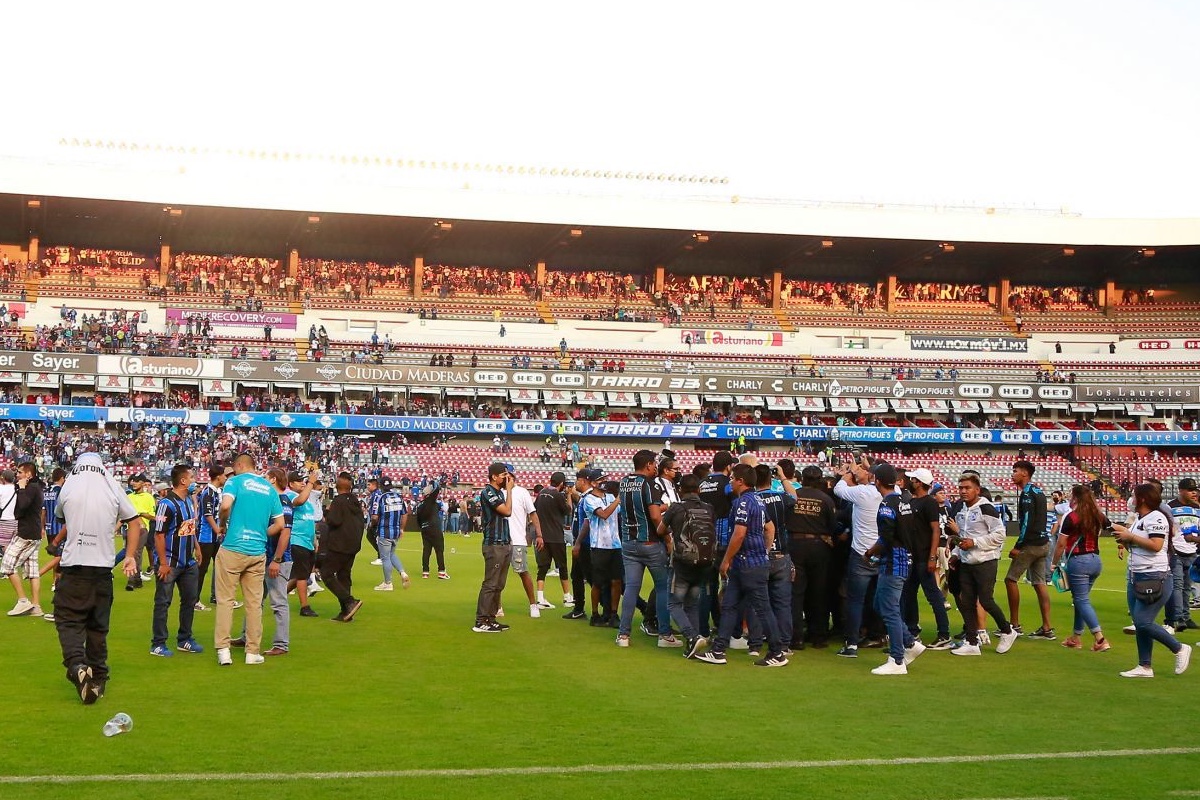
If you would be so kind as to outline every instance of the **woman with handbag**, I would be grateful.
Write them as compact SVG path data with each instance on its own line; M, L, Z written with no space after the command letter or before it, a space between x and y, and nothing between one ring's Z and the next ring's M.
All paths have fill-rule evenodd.
M1081 484L1073 487L1070 501L1071 511L1063 517L1053 561L1065 570L1074 609L1073 633L1062 642L1062 646L1071 649L1082 649L1081 637L1086 626L1094 638L1093 652L1109 651L1110 645L1104 637L1098 617L1090 599L1090 592L1102 569L1099 547L1100 532L1109 526L1109 521L1100 510L1090 486Z
M1175 674L1181 674L1189 667L1191 647L1181 643L1155 620L1167 601L1166 584L1171 579L1169 564L1171 522L1159 509L1161 502L1161 490L1153 484L1143 483L1136 487L1134 493L1136 520L1131 526L1113 525L1118 542L1129 549L1129 577L1127 601L1134 622L1139 661L1138 667L1119 673L1124 678L1152 678L1151 657L1154 640L1161 643L1175 654Z

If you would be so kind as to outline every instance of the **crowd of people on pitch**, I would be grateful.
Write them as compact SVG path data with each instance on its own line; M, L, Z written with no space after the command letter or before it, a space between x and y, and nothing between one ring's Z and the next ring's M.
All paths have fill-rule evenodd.
M562 581L566 618L617 630L616 646L630 647L635 610L642 614L641 629L663 648L681 648L685 657L725 665L730 650L747 649L758 666L784 666L798 649L827 647L834 637L842 640L837 656L857 659L861 648L886 648L887 658L874 675L903 674L925 650L944 650L961 657L979 656L995 635L997 654L1006 654L1020 638L1054 641L1049 586L1071 593L1074 619L1062 647L1082 650L1089 634L1093 653L1111 649L1089 595L1101 569L1101 543L1112 537L1129 565L1128 605L1138 649L1138 665L1121 676L1150 678L1153 642L1159 642L1172 653L1176 675L1187 670L1192 648L1175 636L1198 626L1191 619L1193 569L1200 537L1200 493L1195 479L1180 480L1177 499L1163 504L1161 486L1152 481L1135 487L1127 520L1109 521L1086 484L1048 498L1033 481L1036 466L1023 459L1014 463L1016 541L1005 552L1009 530L978 473L966 470L957 480L954 502L929 469L899 470L885 461L862 460L840 465L830 479L819 465L798 469L789 458L770 465L723 451L683 476L672 452L643 450L633 455L633 471L619 478L600 468L578 470L573 484L559 471L532 494L521 486L512 464L496 461L480 494L485 568L472 630L479 633L505 632L501 598L510 566L521 579L533 618L554 605L545 598L544 580L551 563L565 576L569 550L571 586ZM1020 620L1022 583L1032 586L1040 625L1027 633ZM935 622L934 636L923 639L918 596L923 596ZM1009 560L1003 578L1007 614L994 597L1002 561ZM962 632L952 632L948 610L955 606L962 618ZM648 600L639 596L647 570L653 585ZM530 555L537 559L536 582L530 576ZM1164 608L1166 626L1156 622Z

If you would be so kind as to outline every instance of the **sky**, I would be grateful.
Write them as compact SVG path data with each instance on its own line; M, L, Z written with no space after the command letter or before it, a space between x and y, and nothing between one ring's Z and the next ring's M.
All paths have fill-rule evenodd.
M729 177L729 190L748 198L1047 208L1103 217L1200 217L1200 45L1200 3L1189 0L1132 3L1025 0L957 2L611 2L243 3L9 3L0 12L5 62L10 66L9 118L0 128L0 155L41 153L63 137L296 150L444 160L648 171Z

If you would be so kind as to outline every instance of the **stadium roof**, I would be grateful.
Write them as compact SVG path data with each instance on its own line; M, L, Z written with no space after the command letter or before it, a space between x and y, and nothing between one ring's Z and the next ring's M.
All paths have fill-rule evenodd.
M281 257L293 246L305 257L408 263L419 254L429 263L524 268L543 260L552 268L612 270L642 274L661 264L673 273L764 275L778 266L786 276L838 280L869 280L896 273L902 280L988 283L1005 276L1016 282L1096 285L1110 278L1126 284L1194 282L1200 271L1200 245L1157 247L1067 245L761 233L709 229L632 227L489 220L425 216L395 216L203 206L165 206L160 203L0 194L0 242L23 243L36 230L43 246L61 244L156 253L161 240L176 251Z

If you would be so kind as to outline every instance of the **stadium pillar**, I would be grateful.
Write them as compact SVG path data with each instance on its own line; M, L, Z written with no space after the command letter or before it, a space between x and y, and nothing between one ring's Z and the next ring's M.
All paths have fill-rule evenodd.
M665 267L661 265L656 265L654 273L654 292L662 292L665 284Z
M171 263L171 253L169 244L161 244L159 262L159 285L165 286L166 284L169 267Z
M887 275L885 283L883 300L884 302L884 310L888 313L892 312L894 307L897 284L897 279L895 275Z
M1102 299L1102 307L1106 315L1111 315L1113 309L1116 304L1116 284L1114 280L1106 280L1104 288L1104 295Z
M424 270L424 261L423 256L417 256L414 258L413 279L413 296L417 298L422 296Z
M30 264L40 260L40 241L38 235L35 234L30 236L28 244L27 255L27 260Z
M782 275L781 270L777 269L772 271L771 284L771 309L778 312L781 306L781 287Z
M298 264L299 260L298 251L296 248L290 248L287 255L286 270L286 276L294 278L298 275Z
M1002 316L1009 313L1009 296L1011 292L1011 281L1007 278L1001 278L998 287L998 294L996 306L998 311Z
M538 286L543 286L545 282L546 267L546 263L544 260L540 260L536 263L535 278L535 284Z

